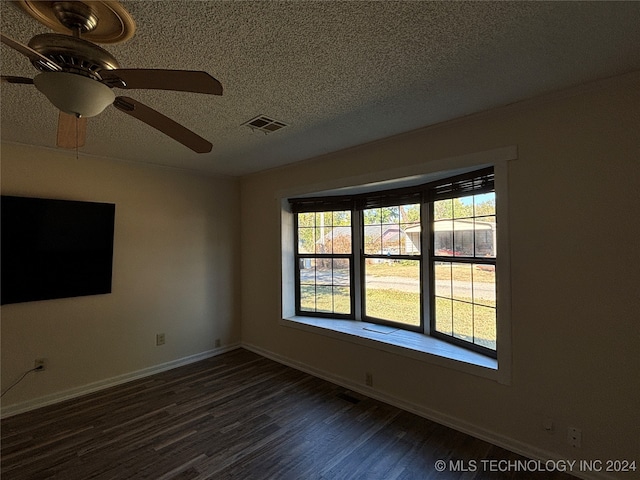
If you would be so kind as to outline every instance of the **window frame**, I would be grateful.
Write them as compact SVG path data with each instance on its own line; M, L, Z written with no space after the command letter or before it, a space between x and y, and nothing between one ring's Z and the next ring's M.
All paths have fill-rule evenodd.
M498 347L498 317L496 316L496 350L437 331L435 324L435 263L440 257L434 254L434 202L443 198L456 198L496 191L493 183L494 165L472 170L460 175L444 177L434 181L412 187L386 190L349 195L306 198L302 200L290 199L291 204L299 200L298 207L291 210L294 214L295 314L314 317L339 318L372 323L420 333L496 359ZM347 205L351 206L352 245L349 264L350 268L351 313L347 315L321 312L301 311L299 262L301 258L347 258L346 254L299 254L298 249L298 213L313 211L317 212L342 209ZM419 261L420 302L420 326L414 326L366 315L366 258L403 259ZM390 255L365 253L364 209L417 203L420 207L421 245L419 255ZM496 264L496 257L490 260L475 257L453 256L451 262ZM488 175L491 179L490 186L476 186L475 181Z
M360 280L361 310L362 311L360 320L405 330L425 333L425 318L424 299L425 295L424 280L424 258L423 243L421 240L420 253L415 255L399 254L388 254L380 253L378 254L366 253L365 242L365 228L368 224L365 224L364 214L365 208L355 211L359 221L360 235L360 267L359 272ZM419 262L419 271L418 278L420 283L419 294L419 325L415 326L404 323L367 315L366 300L366 259L397 260L410 260ZM388 201L383 204L389 207L402 206L418 203L420 210L420 224L422 227L423 219L423 196L422 195L412 200L402 200L390 201L395 205L387 205ZM381 236L381 252L382 250L382 234ZM376 208L387 208L381 206ZM396 205L397 201L401 203Z
M429 282L429 298L430 302L429 317L429 321L430 335L453 344L469 349L488 356L492 358L497 358L498 341L497 336L497 315L498 307L496 294L496 306L494 307L496 312L496 349L491 349L471 341L464 340L437 330L436 325L437 320L436 309L437 298L445 298L439 297L436 293L436 263L447 263L451 264L458 263L474 265L486 265L493 266L495 272L497 261L497 254L492 257L482 257L463 255L451 255L445 256L436 254L435 243L435 201L428 202L428 208L430 212L429 231L429 250L427 263ZM495 193L495 189L482 192L487 193L491 192ZM452 197L452 199L461 198L465 198L465 195L460 197ZM475 230L473 230L474 234L474 250L475 248ZM496 291L498 282L496 277L495 286ZM473 219L483 217L473 215ZM475 307L476 303L472 301L470 304ZM497 215L493 214L495 215L497 224ZM452 223L456 220L452 218Z
M469 341L438 331L436 327L436 297L435 272L436 262L452 263L484 264L493 266L497 275L497 254L492 257L479 257L475 255L475 228L473 240L474 250L473 255L436 255L435 244L435 222L437 221L435 213L435 202L443 200L452 200L465 198L488 193L496 193L495 182L495 167L491 166L456 176L444 178L430 184L427 203L429 232L428 262L427 262L429 287L429 335L447 342L482 354L497 359L498 351L498 313L497 276L495 281L496 299L496 321L496 349L491 349L478 344L473 341ZM498 214L495 203L493 216L497 225ZM484 215L476 215L474 210L472 217L463 217L467 219L475 219ZM452 216L451 220L455 231L455 216ZM497 250L497 241L492 247ZM451 240L455 242L455 233ZM471 302L471 306L475 307L475 302ZM451 246L455 251L455 243ZM497 202L495 195L493 202ZM480 185L475 183L481 181Z
M319 212L310 210L310 211L299 212L294 215L294 244L295 296L295 307L296 315L307 315L327 318L350 319L355 319L355 298L353 294L354 284L354 243L353 234L351 236L351 253L299 253L299 218L298 214L303 213ZM301 309L301 294L300 261L306 259L349 259L349 265L350 308L350 314L317 311L313 312ZM320 212L351 211L351 223L350 227L353 231L353 209L349 210L339 210L323 210Z

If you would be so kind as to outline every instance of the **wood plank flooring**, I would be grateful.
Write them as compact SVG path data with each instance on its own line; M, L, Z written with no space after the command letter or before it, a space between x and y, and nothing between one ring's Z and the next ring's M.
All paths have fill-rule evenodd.
M38 480L42 479L89 480L151 479L155 480L262 479L364 479L368 480L419 479L571 479L567 474L486 471L480 460L525 460L520 456L409 413L244 350L238 350L96 393L4 419L1 425L1 480ZM469 470L471 460L476 462L476 472L452 471L450 461L462 461L458 466ZM442 473L435 469L437 459L443 459L448 467Z

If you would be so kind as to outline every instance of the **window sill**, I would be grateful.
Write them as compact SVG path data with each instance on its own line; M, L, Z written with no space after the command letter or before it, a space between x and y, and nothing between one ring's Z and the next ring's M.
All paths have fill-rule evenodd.
M497 360L420 333L387 327L362 321L331 319L301 316L294 316L282 320L281 325L291 327L368 347L471 374L495 380L501 383L507 383L498 370L498 364Z

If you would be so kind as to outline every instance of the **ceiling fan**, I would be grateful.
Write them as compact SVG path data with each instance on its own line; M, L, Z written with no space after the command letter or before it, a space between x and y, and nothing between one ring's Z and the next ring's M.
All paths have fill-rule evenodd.
M13 84L32 84L50 100L60 111L58 125L57 146L64 148L77 148L84 145L86 130L86 119L100 113L109 105L149 125L198 153L209 153L213 147L211 143L180 124L138 101L126 96L116 96L112 89L156 89L222 95L223 88L220 82L204 71L154 69L123 69L109 52L92 42L81 37L97 30L100 15L104 12L117 17L115 23L122 31L114 35L101 36L105 44L132 37L135 26L130 16L118 2L97 2L67 1L31 2L23 0L27 6L22 5L31 15L52 28L56 27L52 22L59 22L56 29L60 31L70 31L72 35L49 33L36 35L25 45L1 33L2 43L25 55L40 72L33 78L1 75L2 82ZM46 9L45 14L35 9Z

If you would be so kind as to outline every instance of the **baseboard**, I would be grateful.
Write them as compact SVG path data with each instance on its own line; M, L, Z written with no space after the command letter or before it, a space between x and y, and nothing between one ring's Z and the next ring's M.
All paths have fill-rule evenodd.
M0 418L5 418L39 408L57 403L135 380L146 377L222 354L235 349L240 348L240 344L233 344L181 358L157 365L113 377L84 385L24 402L4 407L0 410Z
M356 383L349 379L310 366L292 359L285 357L252 344L242 342L241 347L272 360L341 386L435 422L531 459L543 461L566 459L557 454L497 433L435 410L421 406ZM575 471L570 473L579 478L587 480L614 480L616 478L603 472L583 472Z

